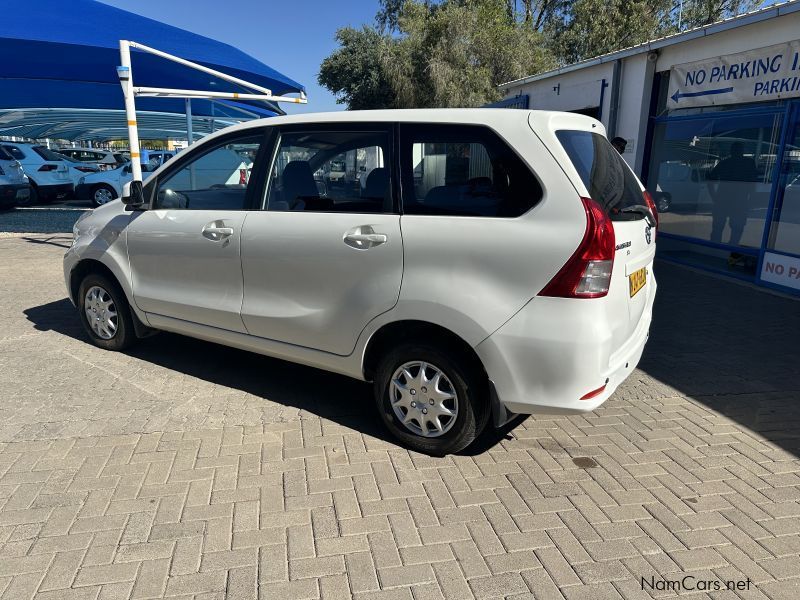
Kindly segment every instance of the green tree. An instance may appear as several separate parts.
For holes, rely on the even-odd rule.
[[[576,0],[552,6],[542,25],[550,48],[561,64],[568,64],[645,42],[655,38],[703,25],[753,9],[762,4],[760,0],[669,0]]]
[[[336,32],[340,47],[322,63],[318,79],[320,83],[336,94],[338,100],[352,109],[360,108],[445,107],[478,106],[499,99],[497,84],[551,67],[555,63],[546,48],[542,34],[510,15],[508,0],[444,0],[440,2],[424,2],[417,0],[384,0],[373,27],[358,29],[346,28]]]

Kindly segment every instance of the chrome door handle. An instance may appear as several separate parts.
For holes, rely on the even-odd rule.
[[[234,229],[230,227],[219,226],[215,223],[204,226],[202,230],[202,235],[206,238],[212,241],[221,241],[233,235],[234,233]]]

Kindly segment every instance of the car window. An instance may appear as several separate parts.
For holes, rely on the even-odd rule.
[[[15,146],[5,145],[3,147],[14,159],[19,160],[25,160],[25,155],[20,148]]]
[[[33,149],[40,157],[46,161],[62,161],[63,159],[54,152],[43,146],[34,146]]]
[[[268,210],[279,211],[374,213],[393,212],[390,170],[391,159],[388,133],[384,131],[303,131],[282,133],[272,170],[266,206]]]
[[[6,150],[1,146],[0,147],[0,160],[2,160],[9,161],[14,160],[13,156]]]
[[[229,140],[220,145],[210,147],[184,165],[181,169],[167,176],[165,180],[159,182],[155,208],[185,209],[194,210],[246,210],[247,190],[254,162],[262,141],[263,135],[251,135],[234,141]]]
[[[486,127],[465,125],[416,124],[403,126],[403,214],[496,217],[516,217],[526,212],[542,198],[542,189],[537,179],[515,152],[496,134]]]
[[[619,214],[621,210],[629,206],[640,205],[644,202],[638,182],[618,152],[603,135],[587,131],[573,130],[560,130],[555,133],[564,148],[588,191],[591,198],[605,208],[611,216]]]

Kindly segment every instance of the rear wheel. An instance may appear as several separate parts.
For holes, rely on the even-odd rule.
[[[381,360],[376,372],[374,394],[380,416],[390,431],[412,449],[434,455],[442,455],[459,451],[472,443],[485,426],[488,418],[488,405],[485,378],[466,362],[436,347],[422,344],[404,344],[391,351]]]
[[[89,274],[81,281],[77,301],[82,324],[93,344],[104,349],[118,351],[125,349],[135,342],[136,337],[129,306],[124,294],[116,283],[99,274]]]

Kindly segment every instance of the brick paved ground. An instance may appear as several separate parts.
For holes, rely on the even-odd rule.
[[[127,355],[102,352],[85,342],[73,309],[64,298],[60,258],[68,237],[0,236],[0,598],[106,599],[119,598],[409,598],[642,598],[675,596],[673,591],[641,590],[641,579],[751,580],[749,591],[710,593],[712,598],[800,598],[800,424],[797,336],[800,331],[799,303],[671,266],[658,264],[661,289],[651,341],[640,369],[596,414],[558,418],[529,418],[509,431],[489,436],[464,455],[435,459],[407,452],[386,439],[371,410],[368,387],[341,377],[171,335],[153,337]]]

